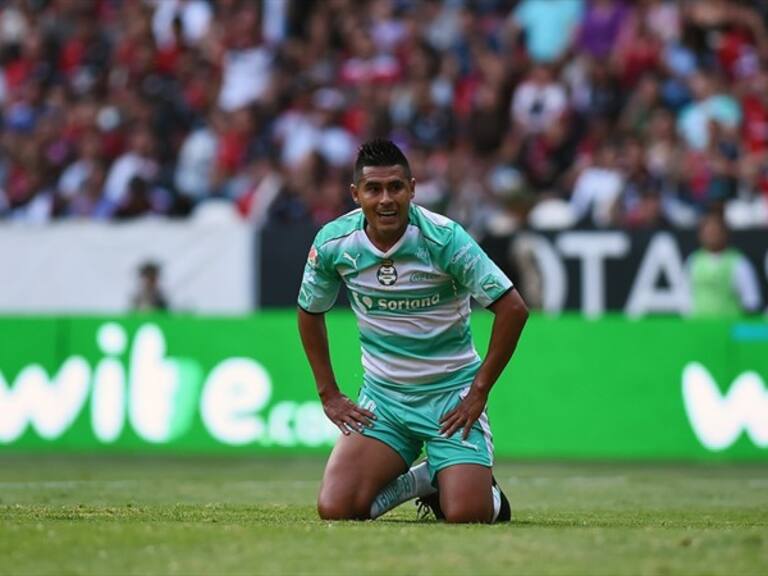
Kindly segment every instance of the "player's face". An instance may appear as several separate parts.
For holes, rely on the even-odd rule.
[[[701,225],[699,235],[700,241],[703,247],[710,251],[717,252],[721,251],[727,247],[727,231],[720,221],[711,217],[707,217]]]
[[[398,165],[385,167],[367,166],[363,168],[362,175],[358,183],[351,186],[351,191],[353,199],[362,209],[367,222],[369,235],[374,241],[379,240],[388,242],[399,239],[407,227],[410,203],[414,195],[415,187],[415,180],[407,178],[404,168]]]

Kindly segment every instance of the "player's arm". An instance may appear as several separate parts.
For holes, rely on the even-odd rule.
[[[447,272],[479,302],[495,315],[488,352],[477,373],[467,394],[459,404],[441,418],[441,433],[448,438],[462,428],[464,439],[468,437],[471,427],[483,413],[491,389],[507,364],[514,351],[528,316],[527,307],[509,279],[469,235],[464,229],[456,224],[450,241],[446,243],[443,258]]]
[[[488,308],[495,316],[487,355],[476,376],[472,387],[487,396],[508,363],[517,346],[521,334],[529,315],[527,307],[517,290],[512,288],[492,304]]]
[[[358,430],[364,425],[369,425],[373,415],[368,411],[360,408],[340,392],[332,369],[325,320],[325,312],[333,306],[342,280],[322,247],[322,243],[316,239],[310,250],[304,272],[298,300],[298,326],[304,350],[313,373],[318,393],[327,417],[346,435],[352,430]]]
[[[762,303],[758,279],[751,264],[744,255],[740,254],[735,268],[734,275],[732,280],[734,288],[739,297],[742,309],[747,314],[760,314]]]
[[[463,439],[467,438],[473,424],[481,415],[486,406],[490,391],[508,363],[517,346],[521,334],[529,315],[527,307],[517,291],[513,287],[487,307],[494,314],[494,318],[488,351],[484,360],[476,375],[469,392],[462,402],[454,409],[445,414],[441,420],[441,434],[448,437],[455,433],[458,429],[463,428]]]
[[[330,358],[328,340],[324,314],[312,314],[298,307],[298,326],[304,350],[312,370],[318,393],[327,417],[347,436],[351,430],[360,430],[365,426],[370,426],[372,419],[376,418],[371,412],[358,406],[340,391],[333,372]]]

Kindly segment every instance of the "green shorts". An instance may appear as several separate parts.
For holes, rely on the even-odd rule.
[[[493,448],[492,437],[486,411],[481,416],[473,425],[466,441],[462,439],[463,428],[447,438],[440,435],[440,418],[458,404],[470,388],[429,393],[409,394],[365,383],[359,392],[358,405],[373,412],[376,416],[373,426],[364,430],[363,435],[379,440],[394,449],[409,467],[419,456],[424,446],[433,483],[439,471],[455,464],[478,464],[489,467],[493,465]]]

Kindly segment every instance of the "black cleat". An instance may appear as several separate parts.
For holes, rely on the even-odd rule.
[[[424,497],[417,498],[415,502],[418,508],[418,519],[423,520],[428,518],[431,512],[437,520],[444,520],[445,517],[440,506],[439,491]],[[500,497],[500,510],[495,522],[511,522],[511,508],[509,500],[501,489],[496,480],[492,477],[492,485],[498,488]]]
[[[439,492],[433,492],[435,493],[423,497],[417,498],[415,502],[418,508],[417,514],[420,520],[425,520],[430,516],[430,510],[437,520],[444,520],[444,515],[440,506]]]
[[[511,522],[511,507],[509,502],[507,498],[495,479],[496,478],[492,478],[493,487],[494,485],[498,488],[500,496],[500,510],[495,522]]]

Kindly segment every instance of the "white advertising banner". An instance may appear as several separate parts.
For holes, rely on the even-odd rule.
[[[139,267],[149,260],[161,267],[160,286],[172,311],[211,314],[239,314],[251,311],[254,306],[255,289],[254,230],[247,223],[227,222],[174,221],[151,219],[128,223],[65,222],[42,226],[22,225],[11,223],[0,225],[0,313],[81,313],[114,314],[128,311],[139,285]]]

